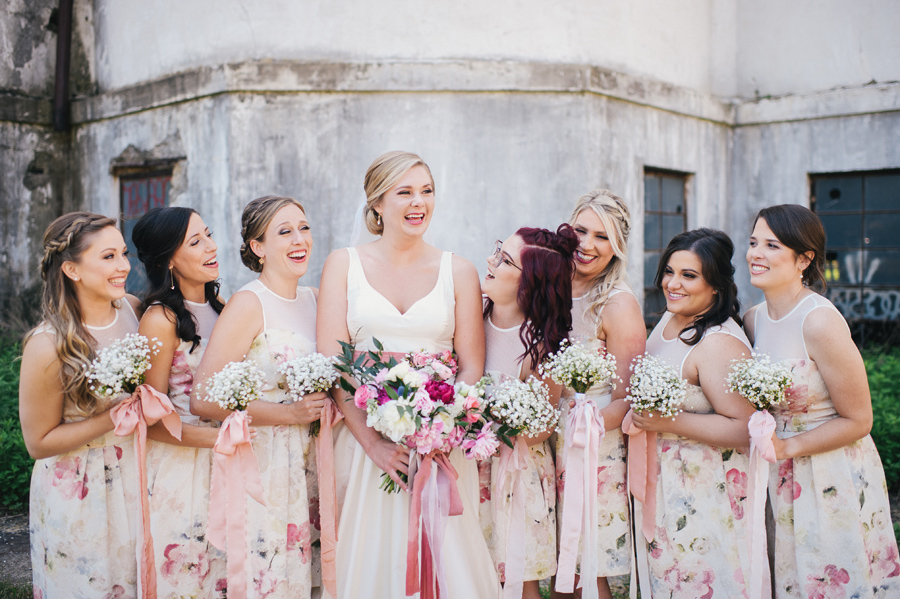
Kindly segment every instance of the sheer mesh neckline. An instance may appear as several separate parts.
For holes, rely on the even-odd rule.
[[[774,319],[769,315],[768,310],[768,302],[764,302],[764,308],[763,312],[765,316],[770,322],[775,323],[781,322],[788,318],[797,311],[799,307],[811,297],[818,295],[814,292],[810,292],[810,293],[797,302],[797,303],[787,314],[782,317],[778,319]]]
[[[259,279],[256,279],[263,288],[266,291],[275,297],[285,302],[296,302],[300,297],[300,293],[295,290],[295,298],[287,298],[279,294],[270,288],[263,282]],[[298,289],[299,287],[299,281],[298,283]]]
[[[507,328],[501,328],[494,324],[490,316],[488,316],[487,321],[490,326],[495,330],[499,332],[508,332],[521,329],[521,324],[517,325]]]
[[[106,330],[112,327],[117,323],[121,309],[115,309],[114,311],[115,315],[112,321],[106,325],[98,326],[89,325],[84,322],[84,326],[88,329],[98,331]],[[127,299],[121,300],[127,303]],[[130,308],[130,302],[129,305]]]

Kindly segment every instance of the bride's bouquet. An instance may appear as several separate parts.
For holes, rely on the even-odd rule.
[[[751,358],[733,361],[730,371],[726,379],[728,389],[739,394],[745,398],[758,410],[769,410],[772,406],[785,402],[785,392],[792,384],[792,374],[790,368],[781,363],[773,363],[767,354],[753,353]]]
[[[542,376],[549,376],[556,383],[572,389],[577,393],[583,394],[596,385],[615,380],[616,376],[616,361],[614,356],[599,349],[592,349],[581,343],[572,344],[567,340],[563,340],[558,351],[550,354],[544,362],[540,365],[539,370]],[[615,389],[615,381],[611,385]]]
[[[344,377],[340,382],[341,386],[353,395],[354,404],[367,412],[367,425],[396,443],[415,450],[419,455],[427,455],[434,451],[447,452],[461,443],[464,431],[456,422],[465,412],[465,397],[457,393],[450,380],[457,374],[457,363],[451,352],[436,353],[418,352],[407,353],[398,360],[395,356],[385,357],[382,344],[376,339],[372,339],[377,351],[362,352],[354,358],[355,350],[351,344],[341,342],[343,353],[337,358],[336,369],[360,382],[357,388]],[[384,472],[380,489],[397,493],[401,488]]]
[[[636,356],[630,368],[632,374],[626,400],[632,404],[632,409],[636,411],[647,411],[656,412],[665,418],[673,418],[680,412],[686,396],[686,382],[673,367],[668,365],[658,358],[647,354]]]
[[[100,397],[115,397],[124,393],[133,393],[144,382],[145,374],[151,367],[150,357],[157,354],[162,345],[156,338],[149,340],[145,336],[137,334],[129,334],[100,350],[98,355],[86,369],[86,377],[91,382],[90,390]]]
[[[341,374],[335,369],[336,359],[315,352],[284,362],[278,369],[285,377],[289,393],[295,402],[302,401],[304,395],[328,391],[335,383]],[[310,435],[314,437],[318,435],[320,428],[320,421],[316,420],[310,424]]]

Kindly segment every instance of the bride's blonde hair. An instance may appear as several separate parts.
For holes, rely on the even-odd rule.
[[[374,235],[383,235],[383,226],[374,207],[381,200],[385,193],[395,186],[409,169],[418,166],[424,167],[428,173],[434,188],[434,180],[429,167],[418,155],[403,151],[390,151],[376,158],[367,170],[364,181],[364,188],[366,195],[366,202],[364,210],[364,219],[368,231]]]
[[[85,416],[93,415],[98,407],[96,398],[90,391],[85,369],[96,356],[96,341],[84,325],[81,309],[73,282],[62,271],[63,262],[78,262],[87,248],[93,235],[108,227],[116,227],[116,220],[89,212],[72,212],[59,217],[50,224],[43,237],[44,252],[41,263],[41,274],[43,281],[41,302],[42,324],[28,333],[25,338],[24,344],[37,332],[48,326],[55,335],[55,342],[60,369],[59,373],[65,402],[74,406],[79,413]]]
[[[627,242],[631,227],[628,207],[622,199],[607,189],[599,189],[584,195],[577,200],[569,222],[573,226],[579,214],[585,210],[591,210],[597,215],[604,227],[614,254],[606,268],[591,281],[587,297],[587,306],[584,314],[596,322],[596,335],[601,329],[601,310],[609,298],[612,291],[616,285],[626,282],[627,252]]]

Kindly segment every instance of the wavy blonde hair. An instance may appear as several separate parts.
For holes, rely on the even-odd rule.
[[[78,263],[94,235],[107,227],[116,227],[116,221],[108,217],[86,212],[72,212],[59,217],[50,224],[43,237],[43,256],[41,262],[41,274],[43,281],[41,301],[42,324],[28,333],[25,338],[25,344],[35,333],[48,326],[55,334],[55,342],[60,369],[59,374],[63,390],[64,400],[74,406],[81,415],[90,416],[98,411],[97,399],[90,391],[85,369],[96,356],[96,341],[84,325],[81,309],[73,282],[62,271],[63,262]]]
[[[270,195],[251,200],[243,210],[241,221],[241,235],[243,242],[240,248],[240,254],[243,264],[254,272],[261,273],[263,268],[263,263],[250,246],[251,240],[262,241],[266,230],[278,211],[287,206],[296,205],[306,216],[306,211],[301,203],[293,198]]]
[[[596,333],[601,330],[601,310],[608,300],[615,286],[626,282],[627,254],[627,242],[631,227],[629,210],[623,199],[606,189],[598,189],[582,196],[576,202],[569,223],[573,225],[579,214],[585,210],[592,210],[599,218],[605,229],[614,254],[606,268],[593,279],[587,295],[588,304],[583,315],[589,316],[597,323]]]
[[[403,151],[390,151],[376,158],[366,171],[364,182],[364,188],[366,195],[366,204],[364,210],[364,219],[368,231],[374,235],[383,235],[383,223],[379,222],[378,215],[374,207],[378,204],[386,192],[393,188],[410,169],[416,166],[423,166],[428,173],[434,188],[434,179],[429,167],[418,155]]]

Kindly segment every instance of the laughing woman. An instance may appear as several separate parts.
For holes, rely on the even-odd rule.
[[[140,323],[140,333],[161,343],[159,353],[151,357],[152,368],[147,372],[146,382],[170,398],[183,423],[181,440],[174,439],[160,423],[150,428],[147,467],[158,592],[160,597],[217,597],[223,589],[226,575],[224,555],[209,544],[206,535],[212,451],[218,429],[190,414],[190,397],[194,375],[223,305],[218,296],[216,245],[200,215],[190,208],[168,207],[151,210],[136,223],[132,237],[149,282],[149,289],[143,303],[145,311]]]
[[[294,199],[267,195],[249,203],[243,211],[241,257],[244,264],[260,276],[232,296],[215,325],[209,344],[198,367],[191,402],[191,411],[198,416],[223,421],[230,413],[203,398],[200,390],[207,378],[231,362],[252,361],[263,372],[265,381],[260,400],[252,402],[247,410],[257,431],[252,447],[258,461],[266,507],[248,497],[246,502],[248,559],[246,567],[248,598],[301,599],[310,597],[312,584],[310,512],[307,491],[307,470],[313,470],[309,425],[320,417],[325,393],[308,394],[300,402],[292,402],[278,368],[283,362],[316,350],[315,320],[317,290],[297,285],[306,272],[313,243],[309,222],[301,204]]]
[[[132,437],[116,437],[110,411],[121,398],[100,398],[92,394],[85,370],[100,350],[138,330],[137,299],[125,294],[125,280],[130,270],[125,243],[113,219],[77,211],[55,219],[43,236],[41,323],[25,339],[21,369],[19,407],[23,436],[30,455],[36,459],[30,488],[30,528],[34,597],[51,598],[135,597],[136,593],[135,523],[137,474]]]
[[[825,233],[821,221],[807,208],[795,205],[778,205],[759,211],[746,255],[753,285],[765,293],[765,302],[749,309],[743,321],[756,350],[791,365],[793,381],[785,403],[771,408],[777,427],[773,440],[778,461],[770,470],[769,489],[775,520],[775,568],[773,574],[777,599],[832,597],[900,597],[900,566],[881,461],[869,433],[872,423],[872,407],[864,365],[845,321],[832,303],[814,290],[824,290]]]
[[[739,323],[739,305],[731,260],[735,248],[726,234],[712,229],[696,229],[675,236],[661,256],[655,284],[665,294],[667,310],[647,341],[647,353],[659,358],[688,382],[683,412],[671,419],[645,412],[634,412],[634,421],[638,428],[659,433],[656,446],[658,467],[654,537],[648,547],[652,596],[676,599],[716,598],[729,599],[744,596],[749,569],[744,512],[748,459],[734,449],[749,447],[748,421],[754,409],[743,397],[727,390],[725,380],[733,360],[749,357],[751,349]]]

